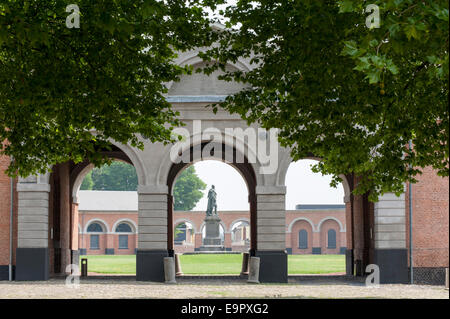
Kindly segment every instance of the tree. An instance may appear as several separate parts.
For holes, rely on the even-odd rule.
[[[137,175],[134,167],[127,163],[116,161],[109,165],[107,164],[94,169],[86,175],[80,188],[82,190],[119,191],[137,191],[138,181]],[[206,189],[206,185],[197,175],[194,166],[190,166],[182,172],[177,179],[173,189],[174,201],[174,209],[188,211],[193,209],[197,203],[203,196],[202,190]]]
[[[256,122],[265,128],[278,128],[280,144],[290,148],[294,161],[312,155],[324,159],[313,167],[315,171],[336,176],[331,185],[340,182],[339,173],[362,177],[354,193],[369,193],[372,201],[385,192],[402,193],[404,181],[412,180],[425,166],[432,166],[442,177],[449,174],[448,54],[449,34],[447,0],[420,1],[408,0],[363,1],[359,0],[323,1],[308,0],[298,1],[279,0],[263,1],[242,0],[224,10],[227,29],[220,33],[219,45],[203,53],[203,57],[209,61],[216,61],[203,70],[208,73],[220,67],[241,57],[249,58],[255,68],[249,72],[229,71],[221,79],[246,83],[250,88],[228,97],[224,102],[213,106],[214,112],[220,107],[239,115],[250,123]],[[378,11],[380,15],[380,26],[374,25]],[[407,147],[410,140],[414,146],[412,150]]]
[[[80,187],[80,190],[92,190],[94,186],[94,183],[92,177],[92,171],[88,173],[83,180],[83,181]]]
[[[174,200],[174,210],[182,210],[189,211],[193,209],[197,203],[203,196],[202,190],[206,189],[206,185],[197,175],[194,166],[190,166],[182,172],[177,179],[173,190]]]
[[[99,168],[95,168],[87,174],[82,184],[80,189],[85,190],[117,191],[137,191],[138,180],[135,168],[131,165],[123,162],[116,161],[109,165],[106,164]],[[89,178],[92,182],[91,188],[89,186]]]
[[[88,159],[98,166],[108,161],[99,154],[98,150],[110,149],[109,139],[142,148],[141,134],[153,142],[171,142],[171,127],[180,124],[163,94],[167,92],[164,83],[177,80],[181,74],[190,72],[190,68],[177,66],[173,62],[177,52],[209,44],[208,33],[209,23],[197,0],[177,1],[137,0],[76,0],[77,6],[68,6],[74,1],[66,0],[35,1],[31,0],[9,0],[0,2],[0,142],[2,146],[0,153],[15,158],[6,172],[12,176],[19,174],[23,176],[46,171],[51,165],[71,160],[78,162]]]

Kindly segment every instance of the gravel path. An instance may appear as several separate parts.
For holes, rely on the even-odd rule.
[[[248,298],[418,298],[449,299],[449,291],[442,286],[394,285],[382,285],[378,288],[369,288],[358,282],[351,283],[331,281],[327,282],[308,281],[285,284],[269,284],[253,285],[241,280],[218,280],[182,279],[176,284],[169,285],[154,283],[138,282],[128,279],[95,279],[81,280],[78,288],[68,287],[63,279],[53,279],[46,282],[14,282],[0,281],[0,299],[9,298],[55,298],[60,299],[71,298],[92,298],[97,299],[120,298]]]

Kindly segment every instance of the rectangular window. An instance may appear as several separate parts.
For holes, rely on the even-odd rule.
[[[308,247],[308,234],[306,230],[300,230],[299,233],[299,248],[302,249],[307,249]]]
[[[336,231],[332,229],[328,230],[328,248],[331,249],[335,249],[336,247]]]
[[[99,244],[99,235],[90,235],[90,249],[95,250],[93,249],[97,250],[95,249],[100,249]]]
[[[128,235],[119,235],[119,249],[128,249]]]

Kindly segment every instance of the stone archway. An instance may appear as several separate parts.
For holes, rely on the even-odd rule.
[[[190,158],[186,164],[173,164],[170,158],[172,144],[153,143],[140,136],[144,144],[143,150],[112,142],[120,156],[135,167],[139,179],[138,194],[139,226],[137,258],[136,262],[137,280],[163,281],[163,258],[171,253],[170,243],[172,216],[169,212],[172,206],[171,188],[176,176],[183,168],[199,158]],[[21,280],[47,280],[49,272],[49,238],[56,235],[48,219],[54,212],[75,210],[70,204],[76,205],[76,178],[85,173],[86,163],[77,167],[70,163],[58,164],[64,182],[56,181],[48,174],[19,179],[17,186],[19,197],[18,213],[19,217],[16,279]],[[362,266],[370,260],[380,265],[382,282],[398,282],[403,280],[406,266],[406,242],[404,196],[399,198],[392,194],[385,194],[376,205],[368,204],[367,197],[350,195],[358,180],[353,176],[345,176],[348,184],[345,200],[348,218],[347,236],[352,235],[348,242],[355,244],[346,253],[351,268],[346,272],[352,275],[354,262],[360,260]],[[276,172],[264,174],[259,171],[265,166],[260,163],[230,163],[241,173],[248,184],[252,218],[252,253],[261,258],[260,282],[287,282],[287,268],[285,208],[285,176],[291,160],[289,150],[277,144]],[[233,89],[240,89],[233,84],[225,83],[217,86],[218,81],[203,74],[202,78],[185,76],[174,86],[170,88],[167,100],[188,128],[194,131],[190,136],[195,138],[195,121],[203,121],[226,137],[227,129],[259,129],[257,124],[248,125],[244,120],[221,109],[214,113],[205,106],[223,100]],[[181,65],[194,65],[202,62],[198,55],[200,48],[180,54],[175,62]],[[257,152],[243,140],[233,151],[245,154]],[[251,67],[250,58],[240,60],[230,67],[248,71]],[[201,89],[191,90],[198,83],[206,84]],[[199,144],[206,141],[200,137]]]
[[[354,176],[348,176],[341,174],[339,176],[344,194],[343,199],[345,206],[345,239],[346,245],[344,245],[346,258],[346,274],[353,276],[355,273],[362,276],[364,273],[363,269],[369,264],[373,262],[371,251],[373,247],[374,238],[369,236],[370,232],[374,233],[373,224],[373,208],[367,203],[367,195],[354,195],[352,192],[357,180]],[[293,162],[289,154],[287,154],[281,161],[277,179],[280,182],[285,183],[289,167]],[[320,232],[321,222],[316,221],[316,225],[311,223],[314,234]],[[311,155],[300,160],[307,160],[320,161],[321,159],[311,154]],[[319,247],[319,239],[314,249],[316,253],[321,253],[323,247]],[[342,223],[336,220],[339,226],[339,233],[337,237],[341,238],[340,234],[344,229]],[[344,249],[337,251],[344,254]],[[293,229],[289,226],[288,230],[289,232]],[[294,237],[295,233],[290,235]]]
[[[51,172],[19,181],[19,215],[24,217],[19,223],[19,244],[17,250],[17,280],[47,280],[51,274],[63,274],[67,272],[67,266],[71,264],[78,264],[79,255],[78,242],[78,190],[84,177],[93,167],[87,160],[76,164],[72,162],[61,163],[53,166]],[[112,143],[111,150],[99,151],[105,156],[132,164],[136,169],[139,183],[145,183],[145,172],[134,150],[128,146]],[[126,154],[131,154],[132,159]]]
[[[246,183],[248,191],[250,210],[250,229],[251,238],[250,251],[254,253],[257,249],[257,232],[256,227],[257,223],[256,206],[256,177],[253,167],[245,157],[244,163],[236,163],[238,162],[227,163],[236,169],[241,175]],[[193,146],[184,151],[190,153],[189,162],[182,162],[172,165],[169,171],[167,179],[167,186],[169,191],[168,200],[168,225],[173,225],[173,201],[172,190],[177,177],[185,168],[195,162],[203,160],[201,156],[202,152],[206,146],[210,147],[212,143],[205,143],[207,142],[201,144],[200,153],[200,158],[196,158],[194,154]],[[230,149],[226,144],[216,145],[213,145],[212,150],[221,149],[220,155],[219,159],[216,154],[209,154],[208,159],[213,159],[225,162],[225,156],[226,152],[233,152],[233,158],[236,159],[236,149]],[[169,254],[173,249],[173,238],[169,228],[168,247]],[[225,226],[224,228],[225,232],[227,229]],[[182,153],[179,157],[183,157]]]

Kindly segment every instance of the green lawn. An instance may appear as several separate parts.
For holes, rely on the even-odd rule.
[[[323,274],[330,273],[345,272],[345,255],[288,255],[288,274]]]
[[[136,255],[89,255],[87,256],[80,256],[80,272],[81,270],[81,259],[86,258],[88,259],[88,272],[93,272],[105,274],[136,274]]]
[[[184,274],[239,274],[241,269],[242,259],[242,255],[238,254],[231,254],[225,255],[219,254],[203,255],[181,255],[180,259],[182,270]],[[288,255],[288,270],[289,274],[320,274],[341,272],[345,272],[345,255]],[[90,255],[88,256],[82,256],[79,258],[88,258],[88,271],[105,274],[135,274],[136,255]]]

